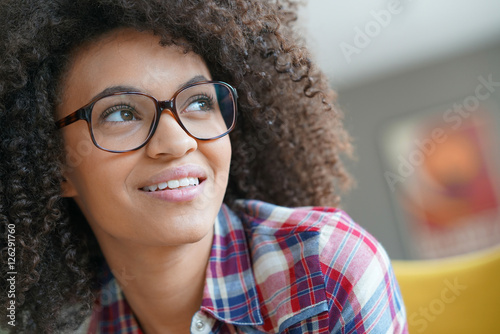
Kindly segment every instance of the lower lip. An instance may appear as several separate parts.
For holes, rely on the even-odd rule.
[[[200,196],[205,184],[205,180],[199,184],[200,185],[173,189],[168,189],[157,191],[152,192],[146,191],[142,191],[147,195],[164,201],[180,203],[178,202],[188,202],[193,200]]]

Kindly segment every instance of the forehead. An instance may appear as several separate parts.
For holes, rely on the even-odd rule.
[[[210,80],[210,73],[203,59],[198,55],[192,52],[187,52],[181,47],[176,45],[160,46],[160,38],[151,33],[122,28],[110,32],[96,39],[81,46],[73,52],[70,63],[60,85],[61,101],[58,112],[62,116],[81,107],[97,95],[110,87],[117,86],[133,87],[138,91],[142,91],[153,95],[159,99],[167,99],[185,82],[196,76],[202,76]]]

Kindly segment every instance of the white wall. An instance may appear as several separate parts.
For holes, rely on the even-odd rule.
[[[500,41],[500,0],[308,0],[299,13],[299,24],[308,44],[313,50],[313,56],[328,75],[334,87],[341,89],[357,86],[375,78],[380,78],[392,73],[438,60],[447,59],[454,55],[490,46]]]

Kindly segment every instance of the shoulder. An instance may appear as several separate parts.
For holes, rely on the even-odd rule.
[[[385,251],[379,242],[363,228],[352,220],[350,216],[340,209],[328,207],[303,207],[291,208],[279,206],[255,200],[239,200],[237,204],[237,212],[255,244],[254,238],[260,239],[270,235],[278,241],[284,238],[294,238],[297,242],[305,242],[312,237],[317,243],[317,249],[310,251],[316,251],[322,264],[342,271],[351,265],[356,264],[349,273],[355,281],[359,278],[374,259],[386,266],[390,265],[389,260]],[[292,247],[294,243],[286,243],[285,248]]]
[[[380,243],[345,212],[336,208],[318,207],[287,208],[252,200],[244,200],[237,203],[241,219],[248,230],[249,240],[257,281],[265,285],[270,282],[281,280],[287,284],[287,289],[301,295],[300,307],[311,307],[323,315],[328,312],[328,327],[330,332],[340,332],[345,327],[360,328],[377,328],[377,332],[386,333],[403,333],[405,329],[405,319],[404,308],[397,283],[394,277],[388,256]],[[295,322],[294,326],[309,326],[314,316],[309,311],[307,317],[297,316],[300,312],[290,317]],[[276,298],[276,293],[271,291],[269,299]],[[261,290],[266,291],[266,286],[259,286]],[[285,303],[285,298],[278,302]]]
[[[240,200],[238,204],[238,213],[249,233],[253,248],[261,247],[260,242],[266,240],[268,244],[272,241],[276,242],[280,248],[289,249],[300,243],[306,245],[314,240],[314,248],[303,250],[302,255],[317,254],[321,265],[322,271],[329,276],[332,270],[346,277],[352,284],[360,282],[367,272],[377,271],[381,273],[387,271],[390,267],[390,261],[383,247],[370,233],[353,221],[349,215],[340,209],[328,207],[308,207],[288,208],[254,200]],[[279,244],[284,240],[288,242]]]

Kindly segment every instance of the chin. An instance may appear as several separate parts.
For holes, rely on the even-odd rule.
[[[156,234],[156,240],[158,240],[159,244],[162,244],[166,246],[187,244],[191,244],[199,242],[207,237],[211,237],[215,218],[214,217],[208,225],[207,221],[192,222],[194,221],[176,224],[178,226],[166,228],[169,229],[163,233]],[[163,234],[163,238],[159,241],[157,237]]]

